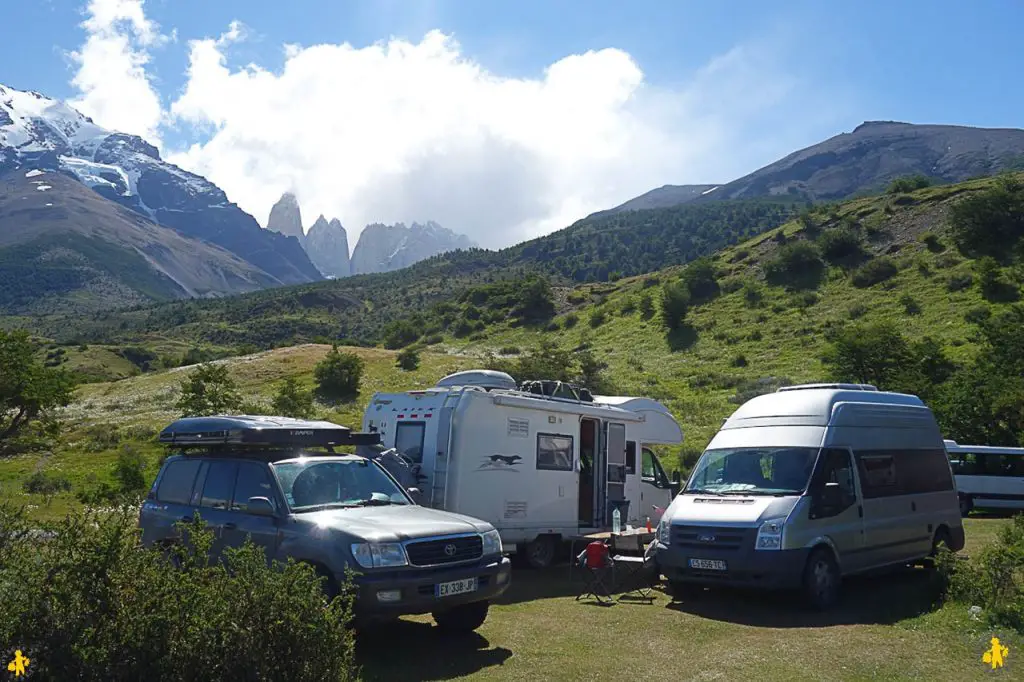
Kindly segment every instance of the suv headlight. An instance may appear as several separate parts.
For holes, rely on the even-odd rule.
[[[495,529],[481,534],[482,540],[482,552],[484,556],[493,555],[500,555],[503,551],[502,543],[499,532]]]
[[[362,568],[378,568],[403,566],[408,565],[408,560],[403,546],[399,543],[354,543],[351,547],[353,557]]]
[[[759,528],[757,536],[755,550],[781,550],[785,519],[783,516],[782,518],[770,519],[763,522]]]
[[[666,545],[670,545],[671,529],[671,523],[663,519],[658,523],[656,534],[657,541],[661,544]]]

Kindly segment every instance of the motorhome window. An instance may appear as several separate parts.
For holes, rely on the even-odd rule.
[[[390,478],[376,465],[365,460],[353,460],[335,461],[301,459],[273,464],[289,507],[296,512],[314,511],[327,507],[351,507],[395,504],[404,505],[409,501]]]
[[[423,448],[425,428],[425,422],[399,422],[396,428],[395,447],[397,450],[416,463],[422,463],[423,459]]]
[[[236,481],[231,509],[235,511],[247,512],[248,506],[248,500],[252,497],[265,497],[269,499],[272,505],[276,508],[276,497],[269,474],[264,465],[253,462],[244,462],[239,464],[239,470]]]
[[[873,498],[899,495],[903,494],[898,482],[895,456],[888,454],[874,454],[856,453],[860,473],[863,492],[865,498]]]
[[[215,461],[210,463],[209,469],[203,489],[203,493],[200,505],[209,508],[227,510],[234,487],[237,469],[237,463],[228,461]]]
[[[573,467],[573,440],[572,436],[549,434],[538,434],[536,468],[543,470],[571,471]]]
[[[165,470],[157,491],[157,500],[164,503],[182,505],[189,505],[195,479],[200,465],[200,461],[194,460],[179,460],[169,464]]]
[[[828,483],[838,483],[841,491],[846,499],[855,501],[856,495],[850,455],[847,450],[839,448],[830,448],[823,450],[820,460],[819,469],[815,476],[814,488],[821,490]]]
[[[656,481],[655,457],[653,452],[647,448],[643,448],[642,453],[642,479],[650,481]]]
[[[818,448],[798,447],[762,447],[758,448],[726,448],[705,451],[698,462],[687,484],[686,492],[700,492],[724,494],[798,494],[806,490],[818,452]]]
[[[636,475],[636,458],[637,444],[633,441],[627,441],[626,446],[626,471],[627,475]]]

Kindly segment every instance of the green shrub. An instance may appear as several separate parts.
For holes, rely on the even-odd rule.
[[[4,618],[0,620],[0,641],[16,644],[30,660],[31,679],[90,680],[168,680],[230,679],[355,680],[353,633],[347,626],[351,612],[350,590],[327,604],[317,573],[310,566],[293,562],[269,566],[262,548],[251,544],[226,551],[223,562],[207,562],[205,551],[213,544],[213,535],[200,524],[188,532],[191,551],[183,546],[172,551],[181,566],[175,570],[167,554],[140,546],[136,507],[123,507],[111,513],[77,514],[47,528],[56,534],[43,542],[28,533],[30,526],[23,516],[3,506],[0,519],[0,593],[4,600]]]
[[[990,318],[992,314],[991,309],[987,306],[979,306],[973,307],[964,314],[965,321],[972,324],[978,325],[984,322]]]
[[[403,348],[417,341],[420,337],[420,332],[412,322],[408,320],[396,320],[385,326],[382,332],[383,342],[384,347],[388,349],[396,349]]]
[[[970,287],[973,283],[974,277],[968,273],[964,275],[954,275],[949,278],[946,285],[947,291],[952,292],[962,291]]]
[[[860,318],[867,313],[869,309],[867,305],[862,303],[855,303],[850,306],[848,310],[848,315],[851,320],[855,320]]]
[[[396,357],[396,366],[405,371],[413,371],[419,368],[420,360],[420,356],[417,350],[413,347],[409,347],[398,353]]]
[[[602,325],[606,320],[607,316],[606,311],[602,308],[595,308],[591,310],[589,317],[589,324],[591,328],[596,328]]]
[[[326,401],[335,401],[350,400],[358,395],[364,366],[363,360],[355,354],[346,352],[339,352],[337,346],[333,346],[325,358],[314,367],[314,376],[317,395]]]
[[[962,199],[953,205],[950,215],[950,224],[954,240],[961,253],[968,256],[990,256],[1001,262],[1008,262],[1012,257],[1018,242],[1024,239],[1024,184],[1019,179],[1009,176],[1001,179],[991,188]]]
[[[889,279],[898,273],[898,269],[895,263],[889,257],[881,256],[870,261],[859,268],[852,275],[851,280],[854,285],[859,288],[866,288],[882,282]]]
[[[579,315],[575,312],[568,312],[563,318],[562,322],[562,326],[566,329],[570,329],[574,327],[579,321]]]
[[[825,269],[825,265],[821,258],[819,250],[811,243],[804,241],[800,241],[780,247],[776,257],[764,265],[766,279],[771,283],[776,285],[810,289],[816,288],[821,282]]]
[[[646,320],[653,317],[655,311],[652,297],[650,291],[644,291],[641,295],[638,302],[638,308],[642,319]]]
[[[714,265],[710,258],[704,257],[689,264],[682,273],[680,280],[688,289],[690,300],[693,304],[699,304],[713,299],[720,291],[720,287],[717,281],[717,273]]]
[[[908,315],[915,315],[920,314],[922,310],[919,302],[914,297],[909,294],[903,294],[900,298],[899,302],[904,308],[904,312]]]
[[[832,264],[842,263],[860,257],[863,252],[861,236],[853,229],[846,226],[825,231],[818,239],[817,243],[825,259]]]
[[[312,416],[314,409],[312,391],[303,390],[295,377],[287,377],[280,386],[272,401],[272,408],[275,415],[301,419],[306,419]]]
[[[913,191],[931,186],[933,182],[929,177],[920,174],[901,177],[892,181],[887,189],[887,193],[891,194],[908,193]]]
[[[71,484],[67,477],[62,474],[43,471],[36,471],[25,480],[23,484],[23,489],[26,493],[43,495],[49,497],[60,492],[68,492],[71,488]]]
[[[661,307],[663,325],[670,330],[675,330],[682,326],[688,312],[690,303],[690,296],[687,286],[681,282],[675,282],[664,285],[663,289]]]
[[[979,287],[984,298],[991,302],[1011,302],[1019,299],[1020,293],[1017,285],[1007,280],[997,261],[993,258],[985,256],[977,260],[974,265],[979,281]]]
[[[434,333],[425,337],[423,341],[424,345],[435,345],[439,344],[443,342],[443,336],[439,333]]]
[[[757,281],[749,280],[743,284],[743,296],[745,305],[749,308],[756,308],[762,304],[764,297],[764,291],[762,286]]]
[[[114,465],[113,474],[115,480],[118,484],[121,491],[125,493],[139,493],[147,487],[146,464],[144,457],[132,444],[125,444],[120,451]]]
[[[1010,628],[1024,634],[1024,515],[1018,514],[1013,519],[1012,523],[1001,528],[996,540],[982,549],[977,556],[967,560],[958,559],[946,549],[941,550],[936,565],[944,583],[946,598],[968,606],[980,606],[984,618],[990,626]]]
[[[748,362],[746,358],[743,354],[738,354],[732,358],[731,362],[731,366],[739,368],[747,366]]]
[[[208,364],[204,363],[196,367],[180,384],[181,395],[176,405],[182,416],[205,416],[229,413],[238,409],[241,404],[241,397],[226,364]]]
[[[945,246],[936,234],[931,232],[923,233],[920,238],[921,242],[925,244],[927,249],[933,253],[940,253],[945,250]]]

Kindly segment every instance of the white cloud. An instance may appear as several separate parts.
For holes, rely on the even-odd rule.
[[[612,206],[660,185],[728,181],[814,137],[813,117],[823,115],[834,124],[834,110],[810,99],[820,93],[807,88],[778,62],[778,44],[748,45],[731,50],[672,87],[652,87],[630,54],[614,47],[566,56],[531,78],[504,78],[466,56],[450,36],[431,30],[418,43],[396,38],[360,48],[348,44],[280,45],[285,65],[275,72],[256,64],[229,66],[228,50],[248,36],[244,24],[234,21],[220,37],[190,41],[186,85],[165,112],[146,74],[147,50],[165,40],[143,13],[142,0],[92,0],[85,26],[89,38],[75,57],[81,67],[74,83],[84,92],[77,105],[103,125],[155,139],[162,124],[173,125],[197,142],[166,155],[169,160],[210,179],[263,224],[273,203],[286,190],[298,195],[307,228],[318,214],[340,218],[349,230],[351,243],[366,223],[435,220],[493,249],[562,228],[588,213]]]
[[[83,45],[69,56],[79,67],[71,83],[81,94],[69,103],[104,127],[145,137],[155,144],[160,145],[158,131],[162,118],[161,101],[146,72],[149,56],[148,49],[159,45],[169,39],[160,33],[157,25],[145,17],[142,0],[91,0],[86,9],[87,18],[81,25],[87,36]]]

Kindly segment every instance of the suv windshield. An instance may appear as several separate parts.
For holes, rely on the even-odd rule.
[[[756,447],[708,450],[704,452],[687,484],[685,492],[696,493],[739,494],[763,494],[768,495],[801,494],[807,487],[819,448],[793,447]]]
[[[409,504],[408,499],[392,480],[374,464],[364,459],[348,460],[301,459],[272,464],[279,479],[289,507],[295,512],[314,511],[328,507],[349,507],[392,504],[403,505]]]

